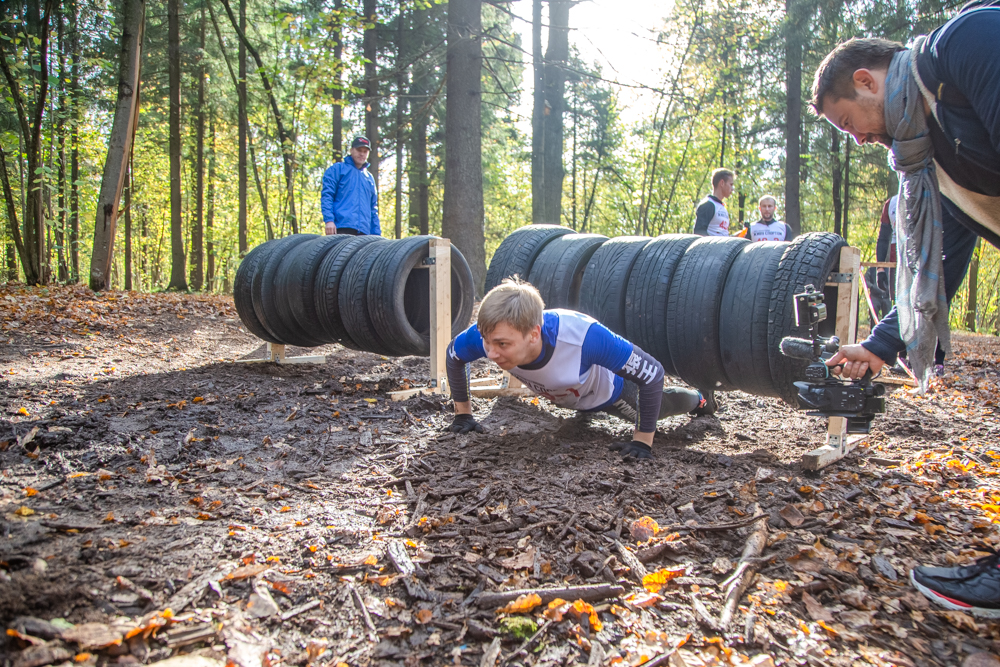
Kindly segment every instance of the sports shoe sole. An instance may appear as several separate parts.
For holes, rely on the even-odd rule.
[[[937,604],[947,609],[968,612],[977,617],[981,618],[1000,619],[1000,609],[995,609],[978,607],[947,597],[940,593],[916,581],[911,569],[910,576],[910,580],[913,586],[928,599]]]

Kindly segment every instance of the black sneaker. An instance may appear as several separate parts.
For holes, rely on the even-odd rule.
[[[700,392],[702,397],[697,407],[690,413],[694,416],[707,416],[715,414],[718,409],[719,405],[717,401],[713,390],[704,390]]]
[[[965,611],[982,618],[1000,618],[1000,553],[995,553],[978,559],[974,564],[949,568],[918,566],[911,571],[910,579],[915,588],[930,600],[947,609]]]

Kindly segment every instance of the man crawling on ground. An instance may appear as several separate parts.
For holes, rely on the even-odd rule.
[[[458,335],[448,348],[447,371],[456,414],[450,430],[457,433],[483,432],[483,427],[473,417],[469,393],[470,379],[469,362],[485,357],[521,381],[533,392],[562,407],[587,412],[602,411],[636,423],[632,442],[611,445],[625,457],[652,458],[652,445],[657,421],[668,416],[689,413],[697,416],[714,414],[716,407],[713,393],[680,387],[664,387],[664,370],[660,363],[640,348],[583,313],[562,309],[545,310],[542,298],[534,286],[516,279],[507,279],[488,293],[481,303],[477,323]]]

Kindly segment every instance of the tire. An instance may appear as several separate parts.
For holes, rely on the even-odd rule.
[[[801,380],[807,361],[788,358],[781,354],[779,348],[781,339],[786,336],[807,337],[808,328],[795,326],[794,295],[802,292],[805,285],[810,284],[823,291],[827,308],[827,319],[820,323],[819,331],[822,336],[832,336],[835,330],[837,303],[837,287],[824,287],[830,274],[839,265],[840,249],[847,244],[841,237],[835,234],[822,232],[811,232],[798,237],[788,245],[779,263],[774,282],[768,324],[768,355],[772,381],[778,394],[793,407],[798,407],[797,390],[792,383]]]
[[[643,248],[652,240],[648,237],[626,236],[611,239],[600,246],[592,256],[587,264],[583,275],[580,292],[579,309],[594,318],[619,335],[626,336],[625,316],[626,306],[626,296],[630,273]]]
[[[336,341],[346,347],[353,349],[361,349],[350,337],[343,324],[339,302],[339,290],[345,267],[357,251],[370,244],[382,240],[379,236],[352,236],[340,235],[347,240],[338,244],[326,254],[317,272],[314,287],[314,304],[319,323],[327,339]]]
[[[785,242],[756,242],[744,247],[730,269],[723,291],[720,312],[720,331],[719,346],[725,374],[731,384],[741,390],[760,396],[779,396],[771,377],[768,354],[768,319],[771,302],[771,295],[776,272],[783,253],[789,244]]]
[[[369,315],[366,291],[368,281],[372,273],[372,268],[381,253],[391,252],[396,242],[383,239],[375,243],[368,244],[355,252],[348,262],[341,279],[338,294],[339,307],[342,322],[347,334],[359,349],[387,356],[392,353],[390,348],[381,337]]]
[[[316,275],[326,254],[347,238],[344,234],[320,237],[299,245],[288,252],[278,269],[276,281],[276,305],[283,322],[287,321],[295,332],[296,338],[292,343],[300,346],[316,346],[337,341],[325,334],[316,312],[314,298]]]
[[[276,344],[282,343],[266,329],[257,316],[253,306],[252,289],[253,278],[259,268],[261,258],[271,251],[265,249],[267,243],[255,247],[242,259],[234,280],[233,291],[234,304],[241,321],[249,332],[264,341]]]
[[[625,301],[625,316],[626,338],[660,361],[667,375],[678,376],[671,358],[666,331],[667,307],[669,292],[678,265],[688,247],[702,237],[688,234],[672,234],[658,237],[649,242],[640,252],[629,277]]]
[[[590,234],[573,234],[559,237],[547,244],[532,265],[528,281],[539,290],[547,309],[559,308],[578,309],[580,289],[584,271],[591,257],[608,238],[602,235]]]
[[[427,357],[430,353],[430,338],[429,287],[428,272],[420,268],[424,259],[429,256],[429,236],[420,236],[392,242],[394,247],[381,252],[374,261],[366,287],[366,300],[369,316],[375,329],[392,354],[397,356],[418,355]],[[452,244],[451,251],[451,318],[449,333],[452,338],[465,329],[471,318],[475,297],[474,280],[470,267],[462,254]]]
[[[288,313],[282,313],[278,307],[277,283],[279,276],[279,269],[289,252],[299,245],[319,237],[313,234],[294,234],[272,242],[273,251],[262,262],[260,268],[255,276],[253,286],[254,308],[262,324],[285,344],[299,344],[292,341],[302,341],[298,328]]]
[[[667,305],[667,336],[670,355],[678,376],[691,386],[704,390],[730,390],[735,388],[726,379],[719,349],[719,325],[721,296],[728,272],[736,258],[749,241],[732,237],[704,237],[692,243],[679,263],[670,287]]]
[[[519,228],[506,237],[497,249],[492,258],[486,275],[485,288],[487,292],[507,278],[517,275],[527,280],[534,262],[540,253],[548,243],[561,236],[575,233],[572,229],[555,225],[537,224]]]

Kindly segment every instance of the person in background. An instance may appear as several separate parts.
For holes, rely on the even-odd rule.
[[[749,224],[736,235],[742,238],[747,238],[754,242],[767,241],[791,241],[796,236],[790,226],[775,218],[776,206],[776,199],[770,195],[765,195],[760,198],[758,206],[761,218],[756,222]]]
[[[374,180],[368,169],[368,158],[371,147],[369,139],[360,135],[353,140],[350,152],[343,160],[329,167],[323,175],[321,194],[321,209],[324,220],[326,234],[381,235],[378,211],[378,195]]]
[[[700,201],[696,210],[696,219],[692,233],[703,236],[728,236],[730,217],[723,201],[731,195],[734,189],[735,174],[731,170],[719,168],[713,171],[711,176],[713,192]]]

